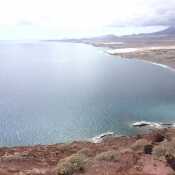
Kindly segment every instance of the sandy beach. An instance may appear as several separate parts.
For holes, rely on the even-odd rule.
[[[153,64],[157,63],[157,65],[164,67],[168,66],[169,67],[174,69],[175,67],[175,45],[168,45],[170,46],[165,46],[141,47],[126,48],[112,49],[107,50],[107,54],[108,53],[112,55],[117,55],[123,57],[121,58],[133,59],[144,60],[148,62],[155,63]],[[162,66],[165,65],[167,66]]]

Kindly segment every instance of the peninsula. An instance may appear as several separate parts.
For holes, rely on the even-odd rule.
[[[121,36],[109,35],[98,37],[93,38],[71,39],[62,40],[60,41],[68,42],[72,42],[90,44],[97,47],[102,47],[106,48],[107,52],[112,55],[116,55],[122,57],[122,58],[133,59],[143,60],[159,64],[162,64],[168,66],[172,68],[175,68],[175,27],[173,26],[172,26],[162,31],[146,34],[129,35],[125,36]]]

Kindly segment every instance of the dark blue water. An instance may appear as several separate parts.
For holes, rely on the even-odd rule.
[[[81,44],[72,44],[43,42],[23,43],[1,42],[0,45],[0,145],[7,146],[37,144],[43,144],[70,141],[76,139],[86,139],[105,132],[110,131],[120,134],[132,134],[138,131],[130,127],[130,123],[141,120],[152,121],[156,121],[175,122],[175,72],[170,71],[161,67],[133,60],[123,60],[105,53],[99,48]]]

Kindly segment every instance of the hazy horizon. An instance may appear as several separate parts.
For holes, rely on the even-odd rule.
[[[79,31],[69,32],[56,30],[52,29],[48,30],[42,30],[38,29],[26,28],[25,30],[20,28],[14,29],[14,32],[12,28],[11,31],[12,32],[2,32],[1,33],[2,29],[0,29],[0,40],[38,40],[61,39],[74,38],[93,37],[112,34],[118,36],[134,34],[146,33],[150,33],[162,30],[166,28],[168,28],[164,26],[152,26],[148,27],[103,27],[89,31]]]

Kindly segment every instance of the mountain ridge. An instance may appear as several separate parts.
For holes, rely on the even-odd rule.
[[[175,37],[175,26],[169,26],[171,27],[167,27],[167,28],[160,31],[149,33],[145,33],[135,34],[119,36],[112,34],[105,35],[94,37],[83,38],[75,39],[74,38],[66,39],[59,40],[59,41],[70,42],[75,42],[79,43],[83,42],[83,43],[100,42],[121,42],[137,40],[150,39],[157,39],[168,38]]]

